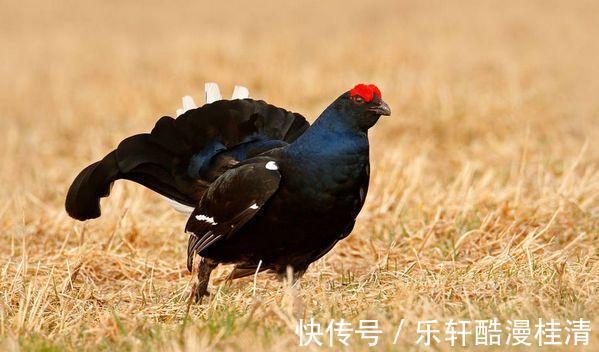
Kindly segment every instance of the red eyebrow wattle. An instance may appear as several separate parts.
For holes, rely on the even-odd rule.
[[[358,84],[350,90],[350,96],[359,96],[363,98],[367,102],[372,101],[375,95],[379,97],[379,99],[382,98],[381,93],[378,87],[373,84]]]

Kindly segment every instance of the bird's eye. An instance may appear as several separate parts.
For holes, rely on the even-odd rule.
[[[355,103],[359,104],[363,104],[364,103],[364,99],[360,96],[358,95],[356,95],[352,97],[352,99]]]

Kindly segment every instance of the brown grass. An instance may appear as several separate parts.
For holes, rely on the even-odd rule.
[[[416,321],[426,319],[569,319],[593,319],[591,345],[599,345],[599,99],[599,4],[593,1],[421,2],[313,1],[282,5],[240,2],[226,5],[146,2],[144,6],[119,2],[3,2],[0,6],[0,266],[0,338],[3,348],[32,350],[65,349],[195,350],[199,348],[276,350],[300,349],[292,328],[297,319],[379,319],[385,333],[377,348],[414,347]],[[219,268],[209,304],[186,306],[192,279],[184,268],[186,237],[182,230],[185,220],[157,196],[134,184],[119,183],[103,206],[103,218],[83,224],[68,218],[62,207],[66,188],[81,167],[103,155],[125,136],[149,130],[158,116],[173,114],[183,94],[199,97],[204,81],[218,81],[225,93],[235,84],[247,84],[252,95],[314,118],[332,99],[358,81],[376,82],[394,112],[371,131],[373,177],[366,205],[351,236],[311,268],[296,291],[265,275],[235,282],[229,288],[221,283],[230,268]],[[408,321],[398,346],[392,346],[394,331],[402,318]],[[352,350],[368,349],[365,343],[352,338]]]

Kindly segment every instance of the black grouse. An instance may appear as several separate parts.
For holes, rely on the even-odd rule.
[[[167,116],[161,118],[150,133],[139,134],[127,138],[101,160],[90,165],[80,172],[70,187],[66,199],[66,210],[71,217],[80,220],[100,217],[100,198],[109,195],[111,184],[120,178],[134,181],[177,202],[194,208],[185,229],[189,233],[187,267],[191,272],[196,254],[200,256],[195,300],[207,294],[210,273],[220,263],[236,265],[229,278],[235,279],[266,270],[285,276],[288,266],[293,269],[294,279],[301,277],[311,263],[319,259],[352,231],[356,217],[364,204],[369,182],[369,152],[368,129],[378,121],[381,115],[390,115],[390,108],[382,99],[380,91],[375,85],[359,84],[339,97],[311,125],[299,114],[254,99],[220,100],[186,112],[175,119]]]

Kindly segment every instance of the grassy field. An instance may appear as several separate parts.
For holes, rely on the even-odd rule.
[[[384,331],[375,348],[387,350],[416,348],[418,320],[483,319],[525,319],[591,319],[590,345],[599,346],[599,4],[595,1],[356,1],[277,3],[185,3],[92,1],[12,2],[0,1],[0,350],[152,350],[195,351],[199,349],[240,350],[314,350],[318,346],[300,347],[294,328],[299,318],[318,321],[376,319]],[[186,218],[172,210],[160,197],[133,183],[117,182],[110,198],[103,201],[103,218],[81,224],[69,218],[62,207],[67,188],[77,172],[131,134],[148,131],[160,116],[173,114],[185,93],[201,99],[204,81],[217,81],[226,95],[236,83],[249,86],[251,95],[314,118],[338,95],[359,82],[376,82],[394,112],[371,131],[372,179],[367,201],[352,235],[310,268],[297,289],[263,274],[226,285],[223,280],[231,269],[223,266],[215,272],[210,301],[188,307],[187,302],[193,279],[185,269],[187,235],[182,231]],[[370,349],[358,335],[351,337],[349,351]],[[394,345],[395,332],[403,318],[405,324]],[[434,349],[450,350],[449,342],[441,341]]]

